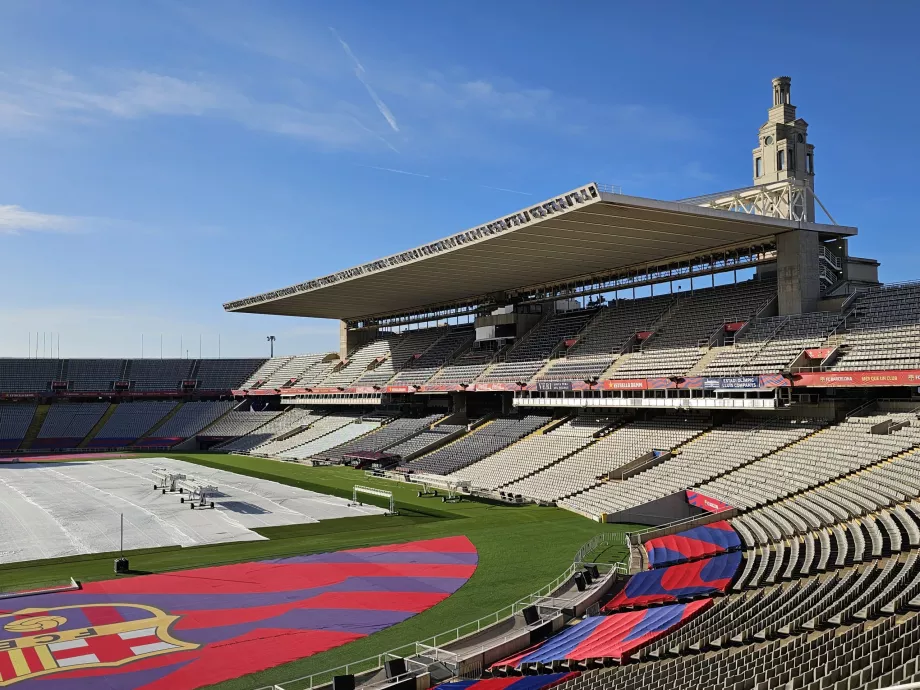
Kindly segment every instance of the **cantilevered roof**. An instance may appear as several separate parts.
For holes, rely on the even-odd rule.
[[[593,182],[580,188],[489,223],[398,254],[310,281],[224,304],[227,311],[353,320],[444,306],[464,300],[469,301],[532,285],[562,282],[605,271],[618,270],[768,240],[781,233],[800,229],[838,236],[856,234],[855,228],[786,220],[604,192]]]

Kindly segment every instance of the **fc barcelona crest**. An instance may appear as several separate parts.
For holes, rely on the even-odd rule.
[[[177,652],[197,649],[199,645],[181,641],[170,635],[169,627],[179,618],[151,606],[132,604],[89,604],[45,609],[24,609],[0,616],[0,688],[33,678],[70,670],[121,666],[144,658]]]

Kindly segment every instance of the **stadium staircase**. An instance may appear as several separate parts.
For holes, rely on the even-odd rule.
[[[103,427],[108,420],[114,413],[117,408],[116,404],[110,404],[103,414],[84,439],[77,444],[77,448],[84,448],[93,440],[96,435]]]
[[[37,407],[30,424],[22,441],[19,447],[22,450],[27,450],[31,448],[32,444],[37,437],[50,408],[50,404],[40,404]]]
[[[702,374],[702,373],[715,358],[724,351],[729,349],[733,346],[716,346],[709,349],[704,355],[687,373],[688,376],[697,376]]]
[[[632,357],[634,353],[630,352],[622,355],[616,358],[609,368],[607,368],[599,378],[601,380],[609,379],[612,378],[616,371],[629,361]]]
[[[185,402],[181,401],[171,409],[163,418],[144,434],[134,442],[136,444],[150,437],[179,411],[183,407]]]

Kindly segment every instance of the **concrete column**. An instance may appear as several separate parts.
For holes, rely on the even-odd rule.
[[[341,359],[346,359],[349,352],[353,351],[354,349],[375,339],[378,329],[376,328],[369,328],[358,330],[349,330],[345,321],[340,321],[340,334],[339,355]]]
[[[818,252],[818,233],[802,230],[777,234],[777,253],[778,311],[780,316],[800,314],[815,311],[820,295]]]

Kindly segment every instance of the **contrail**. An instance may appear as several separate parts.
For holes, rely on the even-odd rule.
[[[394,131],[399,132],[399,127],[394,115],[385,103],[379,97],[374,90],[365,79],[365,75],[366,71],[361,63],[354,54],[349,46],[339,35],[334,28],[329,27],[331,31],[341,45],[346,54],[355,63],[355,74],[357,78],[362,84],[374,102],[379,111]]]

